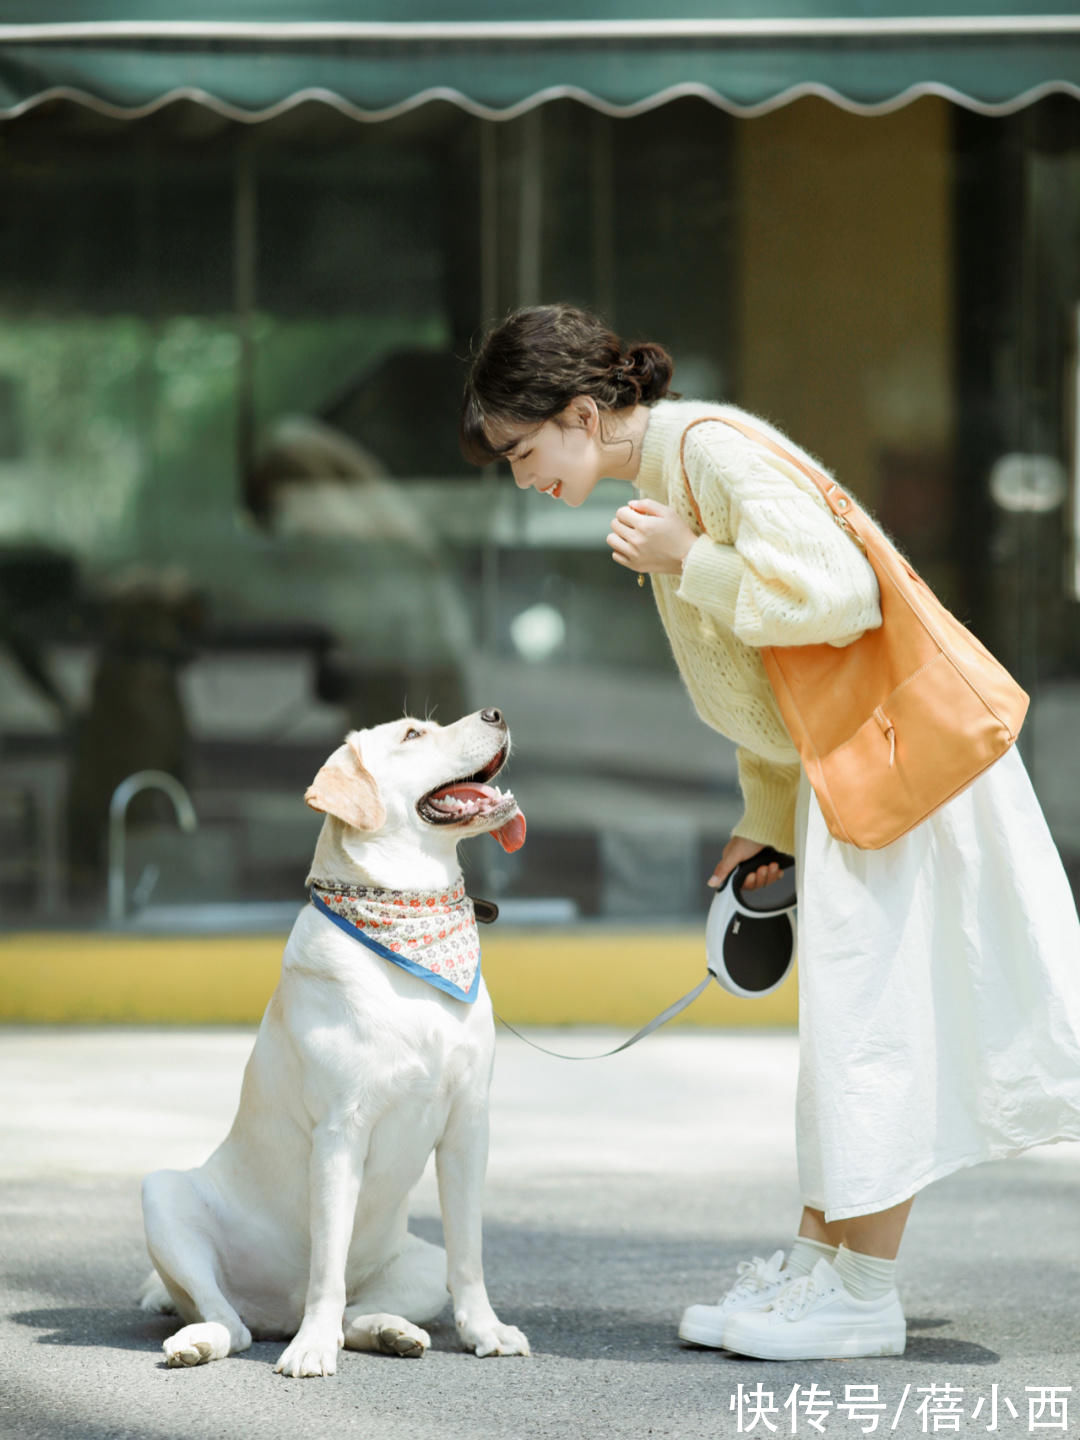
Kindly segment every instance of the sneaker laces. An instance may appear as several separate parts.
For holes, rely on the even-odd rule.
[[[814,1305],[819,1299],[839,1288],[837,1283],[819,1274],[819,1267],[810,1273],[794,1280],[779,1293],[772,1306],[785,1321],[800,1320]]]
[[[738,1278],[736,1282],[723,1298],[722,1303],[737,1299],[742,1299],[769,1289],[779,1279],[784,1260],[784,1252],[778,1249],[768,1260],[756,1255],[752,1260],[739,1262],[736,1273]]]

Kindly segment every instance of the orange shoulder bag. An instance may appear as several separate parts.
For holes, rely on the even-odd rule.
[[[1008,672],[941,603],[874,522],[838,485],[750,426],[719,416],[696,421],[684,431],[680,449],[683,479],[701,533],[706,529],[686,472],[683,449],[688,431],[700,423],[725,423],[805,473],[820,490],[837,524],[865,553],[878,579],[882,624],[843,648],[827,644],[761,648],[765,669],[780,710],[832,835],[861,849],[880,849],[902,836],[971,783],[1015,742],[1027,710],[1029,697]]]

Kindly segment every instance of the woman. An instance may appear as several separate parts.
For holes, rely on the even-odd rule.
[[[902,1354],[907,1330],[895,1282],[895,1259],[915,1192],[956,1169],[1057,1140],[1080,1138],[1080,924],[1066,877],[1016,748],[912,832],[880,851],[859,851],[830,835],[772,695],[759,651],[764,646],[850,643],[881,622],[875,573],[803,472],[725,423],[693,423],[727,416],[752,425],[805,463],[808,457],[766,423],[728,406],[666,399],[673,363],[658,344],[625,345],[593,315],[560,304],[517,311],[490,333],[473,361],[460,424],[463,452],[477,464],[507,460],[517,484],[579,507],[604,475],[626,481],[640,493],[617,511],[607,538],[615,563],[650,578],[678,668],[702,720],[735,741],[744,808],[709,885],[768,845],[796,854],[799,896],[800,1068],[796,1123],[802,1218],[790,1250],[741,1264],[737,1282],[716,1305],[691,1305],[679,1326],[683,1339],[765,1358],[800,1359]],[[749,883],[769,884],[777,867],[761,866]],[[705,526],[697,532],[687,481]]]

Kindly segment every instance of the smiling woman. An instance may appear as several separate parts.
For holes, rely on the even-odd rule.
[[[747,1261],[742,1277],[719,1303],[688,1307],[678,1333],[688,1341],[773,1360],[902,1354],[907,1329],[895,1281],[895,1259],[914,1193],[957,1168],[1080,1134],[1080,988],[1074,975],[1080,928],[1063,868],[1016,747],[907,833],[875,850],[834,838],[825,822],[830,797],[819,799],[802,767],[765,659],[797,648],[822,656],[821,698],[835,711],[845,745],[865,718],[835,679],[835,654],[866,638],[852,659],[895,642],[898,614],[883,599],[874,570],[839,512],[850,504],[836,482],[772,425],[726,403],[666,399],[672,361],[657,345],[623,346],[599,320],[563,304],[515,312],[484,340],[469,377],[461,423],[462,450],[472,461],[509,460],[516,484],[580,507],[604,475],[635,484],[642,497],[616,510],[607,539],[615,563],[649,577],[679,671],[703,722],[735,741],[744,806],[709,883],[718,888],[741,866],[744,892],[775,885],[782,868],[764,847],[797,857],[801,1056],[797,1132],[803,1212],[790,1252],[771,1266]],[[904,787],[912,784],[910,754],[893,731],[888,766]],[[860,768],[859,783],[874,794],[873,760]],[[932,753],[947,753],[944,728],[931,736]],[[965,1044],[956,1045],[956,1016],[965,1015]],[[989,899],[984,878],[1008,876]],[[787,1303],[762,1309],[783,1287]]]
[[[518,489],[533,489],[575,508],[581,507],[604,478],[636,484],[651,410],[667,393],[675,364],[665,349],[652,341],[626,345],[596,317],[565,304],[519,310],[487,338],[467,380],[460,429],[461,446],[465,457],[481,465],[500,458],[508,462]],[[679,575],[696,535],[674,510],[641,497],[616,511],[607,540],[614,562],[637,572],[641,585],[645,573]]]
[[[475,359],[467,384],[461,422],[461,439],[465,457],[478,465],[506,455],[517,443],[502,433],[501,426],[519,427],[518,434],[525,434],[560,414],[577,396],[590,396],[602,411],[612,414],[656,401],[668,391],[674,366],[664,347],[648,341],[627,346],[597,317],[569,305],[550,305],[518,311],[488,337]]]
[[[476,360],[467,383],[460,430],[464,456],[478,465],[506,459],[520,489],[533,488],[575,507],[582,505],[602,477],[633,480],[640,460],[640,441],[646,422],[646,409],[666,394],[674,368],[670,357],[660,344],[643,343],[627,346],[596,317],[566,305],[522,310],[491,336]]]

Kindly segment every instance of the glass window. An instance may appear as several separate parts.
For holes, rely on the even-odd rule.
[[[626,486],[606,481],[579,512],[516,491],[505,470],[472,471],[456,451],[458,397],[470,347],[486,323],[518,304],[560,298],[600,309],[621,333],[667,344],[683,395],[730,399],[782,426],[866,500],[947,601],[1010,665],[1034,696],[1022,746],[1073,879],[1080,879],[1080,763],[1073,754],[1078,715],[1076,357],[1080,307],[1080,105],[1058,96],[1007,119],[986,119],[933,99],[868,119],[811,99],[744,121],[692,99],[616,122],[566,100],[496,125],[435,103],[387,124],[359,126],[315,104],[250,130],[185,105],[124,125],[60,105],[5,126],[0,265],[0,922],[108,924],[110,798],[127,776],[150,769],[176,776],[192,799],[199,832],[184,833],[166,794],[150,788],[132,798],[124,822],[123,914],[297,901],[320,822],[302,803],[305,785],[345,732],[410,712],[446,720],[488,704],[506,712],[516,743],[509,779],[529,820],[529,845],[514,857],[483,841],[462,850],[470,883],[520,916],[688,919],[706,908],[705,881],[739,812],[732,745],[696,720],[648,593],[610,559],[604,536]]]

